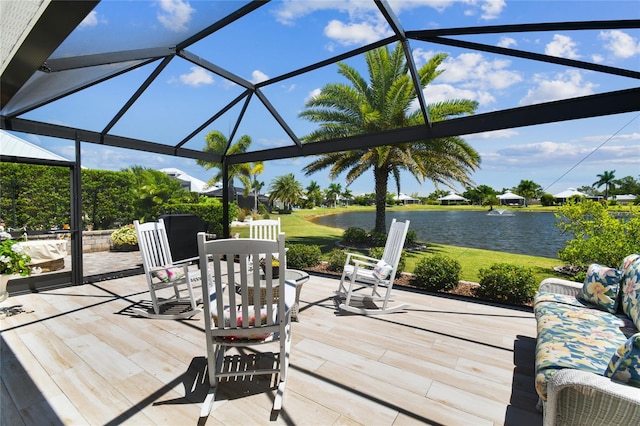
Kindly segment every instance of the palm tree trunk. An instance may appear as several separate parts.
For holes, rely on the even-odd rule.
[[[378,167],[374,167],[375,193],[376,214],[375,215],[375,232],[382,233],[386,233],[386,199],[388,183],[388,173]]]

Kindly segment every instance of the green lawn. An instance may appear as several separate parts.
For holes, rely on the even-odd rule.
[[[532,268],[536,279],[540,280],[552,276],[561,276],[553,271],[553,267],[561,264],[561,260],[540,257],[437,244],[428,244],[426,250],[418,252],[411,252],[407,253],[406,272],[413,272],[416,264],[421,258],[438,253],[446,255],[458,261],[462,267],[461,280],[477,282],[479,269],[488,267],[495,263],[505,263],[521,265]],[[373,211],[374,207],[351,206],[347,208],[319,208],[311,210],[297,210],[290,214],[280,215],[272,214],[271,218],[280,217],[283,231],[286,232],[287,243],[300,243],[318,245],[325,257],[335,246],[342,236],[344,230],[315,224],[310,220],[314,217],[322,215],[358,211]],[[395,210],[420,209],[445,209],[486,210],[486,208],[475,206],[435,206],[414,205],[410,206],[387,208],[387,214]],[[231,232],[238,232],[241,237],[248,237],[248,227],[234,227]],[[538,206],[533,206],[529,208],[520,208],[519,211],[527,210],[534,211],[548,210],[549,208]]]

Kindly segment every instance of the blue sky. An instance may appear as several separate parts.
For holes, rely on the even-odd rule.
[[[533,180],[550,193],[594,183],[604,170],[615,170],[615,177],[631,176],[640,180],[640,118],[638,112],[626,114],[463,136],[482,155],[482,168],[471,176],[474,181],[499,190],[516,186],[523,179]],[[304,1],[275,1],[244,18],[241,25],[232,25],[187,49],[246,79],[259,82],[391,35],[371,1]],[[428,104],[458,97],[478,101],[478,113],[638,86],[637,80],[445,46],[409,41],[418,67],[436,52],[449,54],[442,67],[446,71],[425,89]],[[178,142],[240,92],[239,87],[191,63],[173,61],[111,133],[171,144]],[[161,47],[184,37],[184,33],[207,23],[205,18],[239,3],[169,0],[161,1],[102,1],[58,53],[62,55],[144,47],[151,41]],[[405,30],[580,20],[640,19],[640,5],[636,0],[622,1],[480,1],[390,0]],[[640,31],[547,32],[476,36],[468,40],[636,70],[640,69]],[[140,84],[153,66],[148,66],[53,103],[24,116],[53,123],[100,130]],[[344,82],[335,65],[265,88],[266,95],[300,138],[312,130],[314,125],[297,118],[307,99],[317,93],[324,84]],[[155,168],[174,167],[207,182],[213,174],[187,159],[136,152],[83,143],[82,166],[115,171],[133,164]],[[259,106],[252,104],[238,132],[252,137],[254,150],[291,144],[287,136]],[[330,183],[327,170],[306,177],[301,170],[311,159],[298,158],[267,162],[259,179],[268,185],[274,177],[292,172],[305,186],[313,179],[324,188]],[[233,109],[186,145],[201,150],[206,132],[216,129],[229,135],[239,108]],[[71,142],[21,134],[24,138],[68,158],[74,158]],[[418,183],[410,174],[401,176],[401,192],[426,196],[435,189],[431,182]],[[349,187],[354,194],[373,192],[372,172],[368,172]],[[367,76],[361,57],[345,61]],[[187,105],[193,113],[176,121],[177,113]],[[104,40],[104,48],[96,40]]]

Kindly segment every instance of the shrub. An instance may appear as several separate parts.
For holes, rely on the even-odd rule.
[[[422,258],[416,265],[414,271],[414,282],[416,286],[424,288],[431,291],[450,290],[455,288],[458,284],[461,271],[461,266],[458,261],[447,256],[441,255],[433,255],[433,256]]]
[[[329,253],[328,264],[328,270],[335,272],[342,272],[346,259],[347,255],[345,250],[335,248]]]
[[[134,246],[138,244],[137,235],[133,224],[129,224],[115,230],[111,235],[111,239],[115,246],[120,246],[125,245]]]
[[[551,206],[555,205],[555,198],[552,194],[546,193],[540,197],[540,201],[542,206]]]
[[[405,247],[410,247],[414,245],[415,245],[418,240],[418,237],[416,231],[412,230],[408,230],[406,237],[405,243]]]
[[[294,244],[290,244],[286,255],[287,259],[287,267],[295,269],[302,269],[317,265],[321,262],[321,258],[322,254],[319,245]]]
[[[372,246],[375,247],[384,247],[386,243],[387,238],[387,234],[378,232],[372,231],[370,235],[370,241]]]
[[[406,265],[406,253],[403,249],[397,268],[396,275],[394,279],[400,276]],[[370,255],[368,256],[378,259],[382,258],[383,253],[384,249],[383,247],[374,247],[370,249]]]
[[[364,229],[356,227],[351,227],[344,231],[342,240],[344,244],[350,245],[351,244],[355,245],[359,245],[367,243],[368,239],[367,233]]]
[[[480,286],[474,289],[475,296],[485,299],[516,304],[523,304],[531,301],[536,293],[538,286],[531,269],[516,265],[501,263],[491,265],[489,268],[482,268],[479,270]]]

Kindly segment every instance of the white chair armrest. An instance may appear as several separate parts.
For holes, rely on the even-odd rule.
[[[539,292],[548,292],[552,293],[568,295],[577,296],[584,284],[568,280],[557,278],[547,278],[542,281],[539,287]]]
[[[544,425],[572,424],[577,425],[634,424],[640,417],[640,388],[638,388],[614,381],[601,375],[574,369],[562,369],[553,375],[548,382],[548,399],[544,406]]]
[[[366,261],[373,262],[374,264],[378,262],[380,260],[368,256],[357,253],[355,253],[347,252],[347,262],[345,263],[349,263],[352,258],[355,258],[355,260]]]
[[[371,267],[372,268],[376,266],[377,262],[377,260],[375,263],[367,261],[357,260],[358,259],[354,260],[353,259],[353,263],[359,268],[363,266]]]

